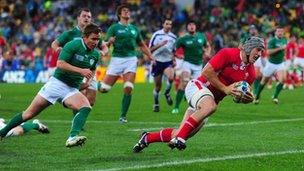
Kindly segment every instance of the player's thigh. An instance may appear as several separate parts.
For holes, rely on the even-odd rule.
[[[287,74],[286,70],[281,70],[277,71],[277,73],[278,81],[282,83],[286,80]]]
[[[70,96],[64,100],[64,104],[69,108],[73,109],[74,110],[78,110],[84,107],[91,107],[89,102],[88,100],[82,93],[78,92]]]
[[[94,103],[95,103],[97,91],[93,89],[87,88],[86,90],[86,94],[85,95],[89,101],[92,106]]]
[[[136,73],[132,72],[128,72],[124,74],[123,75],[123,81],[125,82],[129,82],[134,83],[135,79]]]
[[[23,113],[23,119],[27,120],[32,118],[39,114],[39,113],[50,105],[52,104],[46,100],[46,99],[41,96],[42,95],[37,94],[31,103],[28,107]]]
[[[116,82],[119,77],[118,75],[109,75],[107,74],[104,78],[102,82],[105,84],[110,85],[108,86],[113,86],[115,82]]]

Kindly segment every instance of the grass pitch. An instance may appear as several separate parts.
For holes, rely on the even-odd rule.
[[[246,105],[233,103],[231,98],[227,97],[220,105],[217,111],[209,119],[207,126],[194,137],[187,141],[187,149],[184,151],[170,150],[166,144],[160,143],[152,144],[140,154],[132,154],[132,147],[138,140],[140,133],[144,130],[152,131],[167,127],[177,127],[184,114],[171,114],[172,107],[167,106],[163,96],[160,97],[161,107],[159,113],[152,113],[152,107],[153,99],[152,94],[153,84],[136,84],[128,115],[129,123],[121,125],[118,121],[122,96],[122,85],[117,84],[108,94],[98,94],[97,101],[89,117],[85,127],[86,131],[81,133],[89,138],[83,147],[66,148],[65,143],[71,126],[72,114],[70,110],[64,108],[59,104],[52,106],[40,114],[38,118],[49,126],[51,133],[45,136],[34,131],[21,137],[11,137],[0,142],[0,170],[123,170],[133,170],[137,169],[144,170],[304,170],[304,149],[303,145],[304,119],[303,100],[304,88],[293,90],[284,90],[280,96],[280,104],[276,105],[271,102],[271,94],[273,90],[265,90],[259,105],[250,104]],[[39,90],[42,85],[32,84],[0,84],[0,117],[7,119],[11,118],[14,114],[25,109]],[[185,111],[187,104],[183,102],[180,111]],[[174,92],[171,97],[175,97]]]

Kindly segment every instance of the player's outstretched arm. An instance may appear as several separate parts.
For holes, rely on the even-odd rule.
[[[143,41],[142,40],[139,44],[139,46],[142,52],[146,55],[147,55],[147,56],[149,59],[150,60],[153,62],[154,60],[151,53],[149,49]]]

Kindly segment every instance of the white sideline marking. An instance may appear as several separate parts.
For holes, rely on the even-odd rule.
[[[138,165],[127,167],[120,167],[116,168],[102,169],[98,171],[111,171],[126,170],[143,169],[152,168],[156,168],[168,166],[172,166],[188,164],[197,163],[206,163],[216,161],[222,161],[240,159],[251,158],[255,157],[272,156],[283,155],[287,154],[291,154],[304,153],[304,150],[288,150],[288,151],[268,152],[255,153],[247,154],[231,155],[219,157],[204,158],[188,160],[177,160],[165,162],[157,164],[143,165]]]
[[[148,122],[134,121],[130,121],[126,124],[147,124],[164,125],[176,125],[180,123],[176,122]],[[106,124],[112,124],[121,123],[117,120],[118,121],[106,121],[96,120],[98,121],[91,120],[87,120],[86,123],[93,123],[97,124],[101,123]],[[70,123],[72,122],[72,118],[71,120],[45,120],[41,119],[42,122],[57,123]],[[304,121],[304,118],[303,119]]]
[[[261,124],[276,123],[288,122],[303,121],[304,119],[304,118],[295,118],[293,119],[277,119],[273,120],[259,121],[243,122],[227,123],[208,123],[203,127],[221,127],[232,126],[249,125]],[[156,130],[163,129],[163,127],[157,127],[159,128],[154,127],[156,128],[149,128],[131,129],[127,130],[130,131],[137,131],[152,130]]]

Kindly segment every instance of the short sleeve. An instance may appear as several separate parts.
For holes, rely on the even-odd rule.
[[[59,55],[59,60],[68,61],[72,58],[75,52],[75,49],[78,49],[76,48],[75,47],[75,45],[72,40],[71,42],[69,42],[64,46]]]
[[[68,41],[69,33],[70,32],[66,31],[64,32],[58,36],[56,40],[57,40],[60,46],[61,46],[65,45]]]

